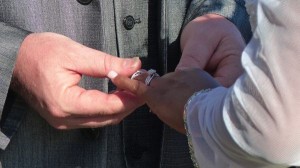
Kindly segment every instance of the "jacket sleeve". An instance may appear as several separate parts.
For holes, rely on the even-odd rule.
[[[239,30],[244,38],[246,42],[248,42],[252,36],[251,29],[248,17],[249,17],[245,7],[245,2],[242,0],[193,0],[190,5],[187,12],[185,19],[184,24],[185,25],[197,17],[203,15],[212,13],[217,14],[223,16],[232,22]]]
[[[21,44],[24,39],[29,33],[27,31],[12,27],[6,24],[7,23],[0,22],[0,117],[1,121],[0,142],[0,147],[1,149],[5,149],[9,142],[9,140],[12,134],[11,132],[8,133],[3,126],[3,125],[7,122],[3,121],[8,119],[8,117],[3,117],[5,116],[9,116],[8,114],[4,114],[5,109],[6,107],[8,94],[14,66],[18,51]]]

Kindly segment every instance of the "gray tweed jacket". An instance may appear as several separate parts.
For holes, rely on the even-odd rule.
[[[169,168],[182,167],[192,167],[186,137],[177,133],[160,122],[153,114],[149,113],[147,107],[142,107],[128,117],[119,125],[95,129],[82,129],[67,131],[59,131],[49,126],[37,113],[30,109],[18,95],[9,89],[14,64],[20,44],[29,32],[42,32],[49,31],[63,34],[87,46],[121,57],[140,56],[143,61],[144,68],[156,68],[162,74],[173,70],[180,57],[179,41],[180,31],[184,25],[196,17],[208,13],[215,13],[225,16],[235,24],[241,31],[247,42],[251,35],[243,0],[163,0],[159,1],[135,0],[31,0],[0,0],[0,116],[1,120],[0,143],[0,160],[3,167],[14,168],[34,167],[51,168],[86,167],[84,168],[103,167],[115,168],[130,167],[152,168],[157,167]],[[107,80],[84,77],[81,84],[85,88],[106,91],[113,89]],[[129,15],[135,19],[135,24],[128,22]],[[85,6],[78,2],[88,2]]]

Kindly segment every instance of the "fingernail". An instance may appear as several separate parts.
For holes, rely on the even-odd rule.
[[[124,67],[127,68],[136,68],[138,66],[140,61],[139,62],[139,57],[134,57],[130,59],[126,59],[124,63]]]
[[[110,79],[114,79],[117,75],[118,77],[118,73],[114,71],[109,71],[108,75],[107,75]]]

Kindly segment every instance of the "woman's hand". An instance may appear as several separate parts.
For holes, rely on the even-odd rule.
[[[132,80],[125,76],[119,75],[115,72],[111,71],[108,76],[117,87],[122,90],[131,92],[147,103],[153,113],[155,113],[160,119],[171,127],[182,133],[185,133],[183,117],[184,115],[184,107],[187,101],[194,93],[203,89],[212,88],[219,86],[219,85],[209,74],[204,71],[200,69],[192,68],[194,69],[189,69],[179,70],[175,72],[167,74],[161,77],[156,77],[151,81],[150,86],[145,85],[144,82],[148,74],[143,74],[136,78],[138,80]]]
[[[180,61],[176,69],[193,68],[199,68],[203,69],[208,72],[221,84],[226,87],[231,86],[235,81],[242,73],[243,71],[240,60],[242,52],[245,46],[244,40],[236,26],[228,20],[222,16],[214,14],[208,14],[199,17],[193,20],[184,27],[180,40],[181,44],[182,56]]]

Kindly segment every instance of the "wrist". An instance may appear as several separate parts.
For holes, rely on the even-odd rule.
[[[13,69],[13,71],[11,83],[10,88],[17,92],[18,91],[19,91],[20,86],[19,82],[20,83],[18,76],[19,68],[17,67],[19,67],[21,63],[20,63],[23,56],[25,52],[27,47],[26,47],[28,42],[28,40],[29,42],[32,37],[31,37],[33,33],[30,33],[26,36],[25,37],[21,43],[21,44],[17,52],[16,58],[15,65]]]

